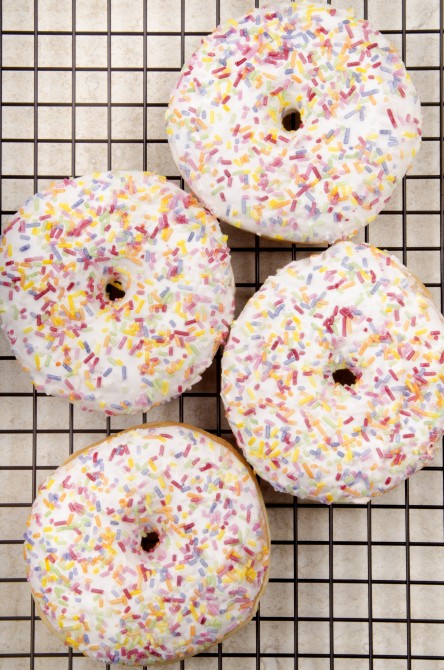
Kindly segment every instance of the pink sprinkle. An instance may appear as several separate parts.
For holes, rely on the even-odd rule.
[[[387,385],[386,387],[385,385],[384,389],[387,394],[390,398],[391,400],[395,400],[395,397]]]
[[[397,128],[397,124],[392,111],[391,109],[388,109],[387,112],[388,115],[393,128]]]

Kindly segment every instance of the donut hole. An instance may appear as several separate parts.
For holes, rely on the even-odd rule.
[[[294,109],[285,110],[282,117],[282,124],[285,130],[290,131],[296,131],[301,127],[302,123],[301,115],[299,111]]]
[[[335,382],[340,384],[343,386],[352,386],[356,383],[357,379],[356,375],[348,368],[342,368],[334,371],[332,376]]]
[[[141,547],[145,552],[150,553],[158,544],[160,540],[157,532],[153,531],[145,534],[141,539]]]
[[[109,300],[113,302],[119,300],[125,296],[125,292],[123,288],[122,283],[117,279],[113,279],[109,282],[108,282],[105,288],[106,295],[107,295]]]

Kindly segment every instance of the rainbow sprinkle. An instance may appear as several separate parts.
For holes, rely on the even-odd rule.
[[[249,470],[230,445],[198,429],[178,424],[152,424],[120,433],[75,455],[42,485],[33,506],[25,538],[25,555],[30,583],[37,606],[44,619],[66,644],[100,661],[132,665],[153,664],[195,654],[216,643],[252,617],[268,577],[269,536],[264,504],[257,484]],[[156,531],[160,542],[148,553],[141,549],[141,536]]]
[[[163,178],[150,173],[115,172],[65,180],[30,198],[11,221],[0,241],[0,320],[15,354],[32,377],[37,390],[65,397],[89,410],[101,410],[110,415],[145,411],[180,394],[201,379],[200,375],[210,364],[217,349],[227,336],[234,309],[234,282],[228,249],[218,223],[194,198]],[[124,296],[114,300],[109,297],[109,285],[122,289]]]
[[[259,475],[270,482],[276,490],[322,502],[363,502],[392,488],[424,466],[433,456],[434,447],[444,431],[444,320],[423,287],[395,257],[367,245],[341,241],[321,254],[291,263],[267,280],[259,291],[253,296],[232,328],[222,363],[222,395],[229,422],[239,445]],[[336,380],[339,370],[348,370],[348,383]]]
[[[407,170],[420,146],[421,112],[418,96],[399,56],[380,33],[348,11],[304,1],[295,3],[273,3],[226,23],[206,38],[185,67],[171,97],[166,116],[169,141],[174,159],[183,177],[196,194],[217,217],[233,225],[267,237],[300,242],[333,242],[355,233],[357,229],[374,220]],[[284,129],[282,117],[293,111],[301,113],[302,126],[295,132]]]

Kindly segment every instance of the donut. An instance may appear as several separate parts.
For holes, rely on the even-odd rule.
[[[341,502],[362,503],[397,486],[429,462],[444,429],[444,319],[433,304],[425,287],[393,256],[368,245],[343,241],[318,254],[291,263],[266,280],[262,287],[250,300],[232,328],[222,363],[222,395],[228,419],[238,444],[257,473],[276,489],[299,497],[324,503]]]
[[[157,175],[139,172],[108,172],[62,181],[28,199],[9,224],[0,240],[0,320],[15,355],[31,376],[38,391],[64,397],[85,409],[102,411],[106,414],[130,414],[143,411],[177,396],[197,382],[228,333],[234,310],[234,282],[228,248],[217,221],[198,204],[194,197]]]
[[[186,65],[171,96],[166,116],[169,141],[174,160],[187,184],[217,217],[233,225],[266,237],[305,243],[332,242],[349,237],[376,217],[409,167],[420,145],[421,127],[420,101],[401,59],[385,38],[365,21],[356,19],[350,11],[304,1],[295,3],[273,3],[224,24],[205,39]],[[296,130],[291,130],[292,115]]]
[[[97,660],[128,665],[154,665],[191,656],[222,640],[252,618],[268,578],[270,541],[265,508],[257,482],[243,459],[232,446],[221,439],[186,424],[158,423],[139,426],[120,433],[76,453],[42,485],[33,505],[25,537],[24,549],[28,578],[38,610],[46,624],[69,646]],[[141,537],[155,535],[148,551],[141,547]]]

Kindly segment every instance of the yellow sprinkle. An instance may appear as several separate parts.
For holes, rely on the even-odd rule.
[[[78,642],[70,636],[65,637],[65,641],[69,646],[73,647],[78,648],[80,643]]]
[[[271,200],[270,202],[270,206],[274,209],[277,209],[282,208],[292,203],[291,202],[290,200],[279,201],[275,200]]]
[[[299,405],[304,405],[309,402],[313,400],[314,398],[314,396],[312,395],[307,395],[306,397],[300,400],[299,401]]]
[[[249,568],[246,573],[246,575],[247,581],[252,582],[254,582],[257,576],[257,572],[252,568]]]
[[[251,399],[254,401],[256,400],[256,396],[252,389],[249,387],[246,388],[247,392]]]
[[[161,234],[162,240],[167,241],[168,241],[172,234],[173,230],[172,226],[167,228],[164,228],[161,232]]]
[[[191,602],[189,605],[189,608],[192,614],[194,619],[197,621],[199,620],[199,616],[193,604]]]
[[[310,478],[314,479],[315,477],[312,471],[308,465],[309,464],[304,463],[302,464],[305,471]]]

